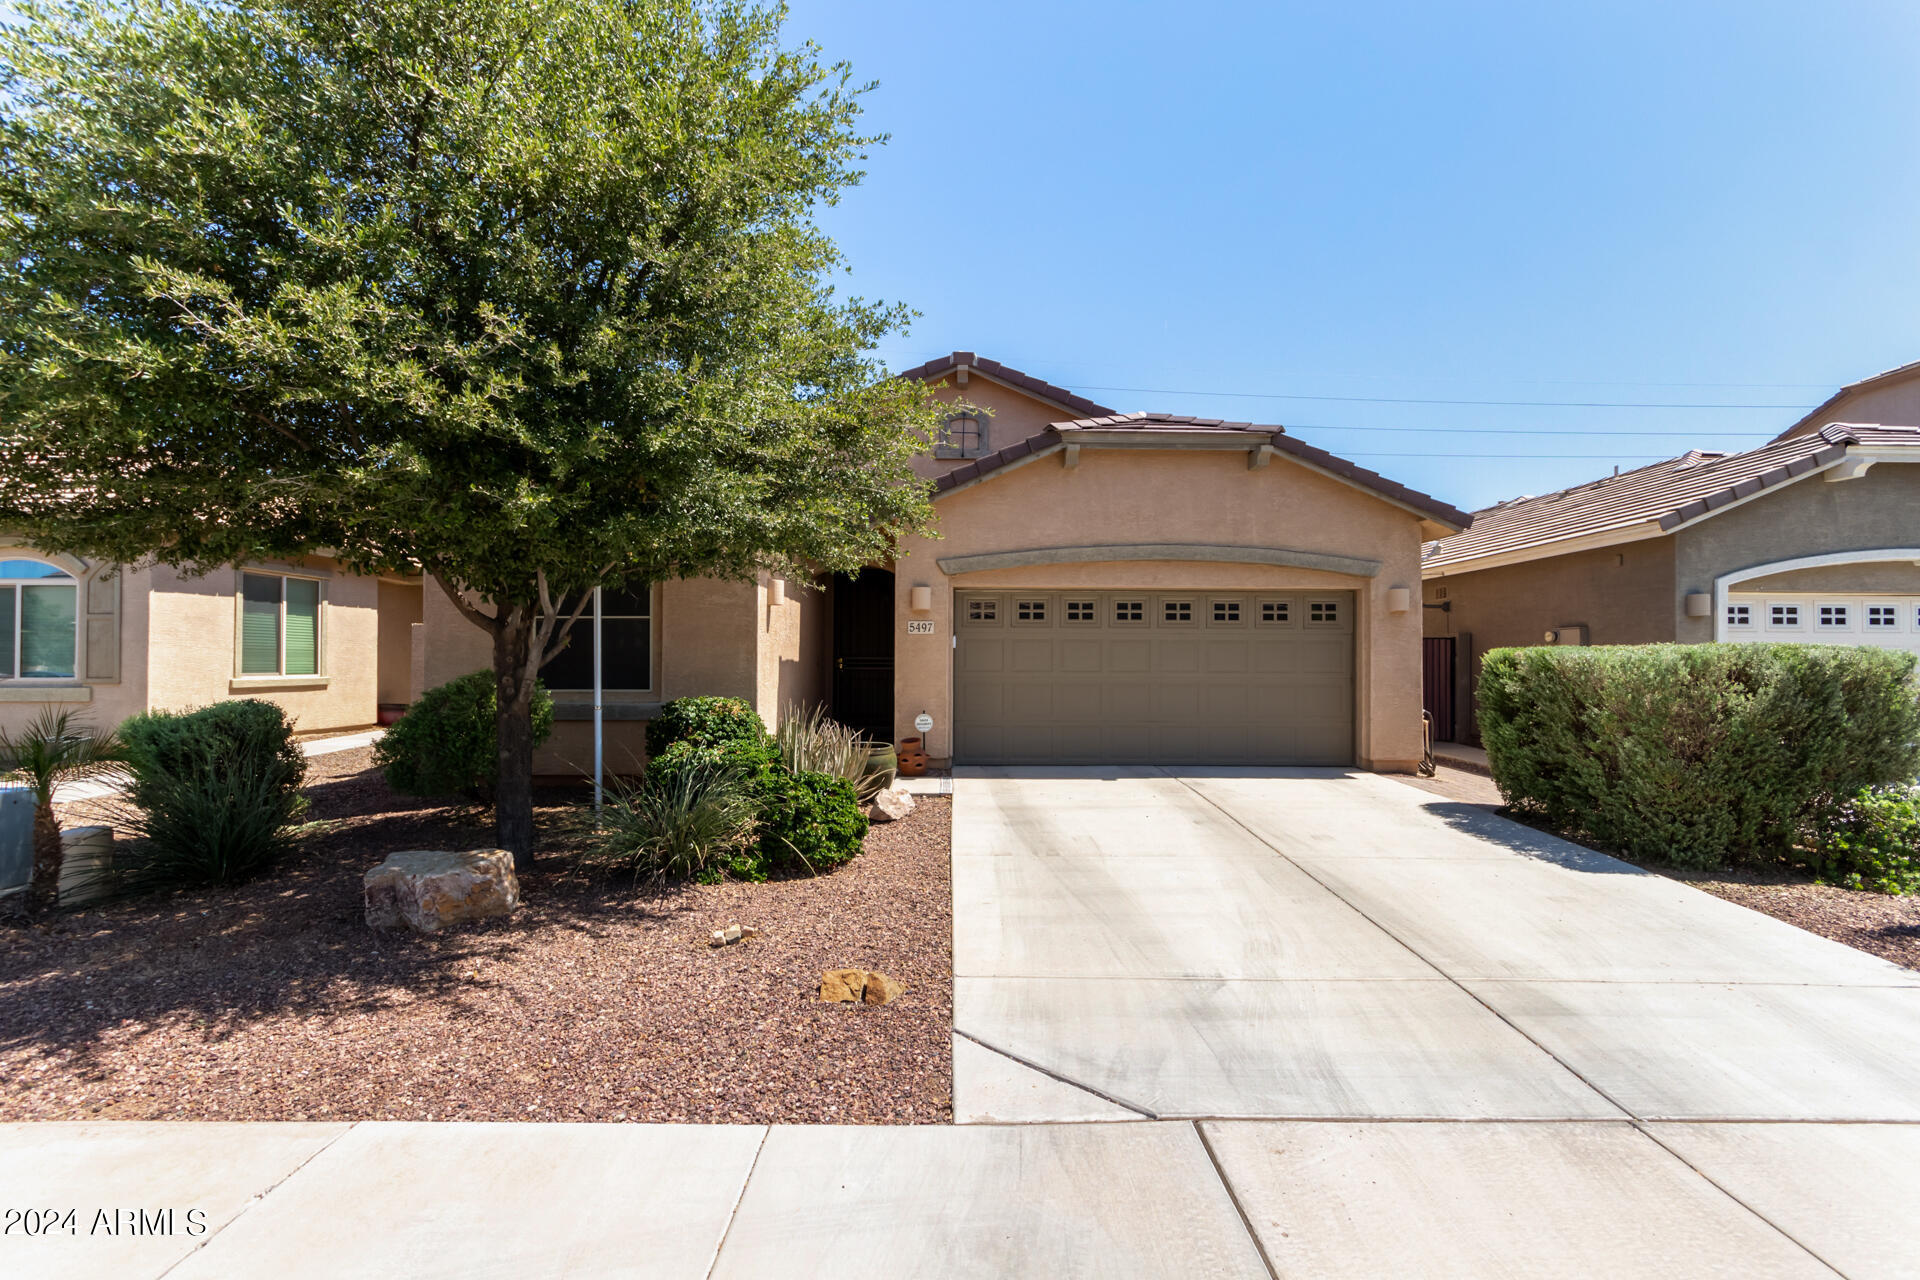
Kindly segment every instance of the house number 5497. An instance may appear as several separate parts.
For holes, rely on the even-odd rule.
[[[930,620],[908,620],[906,626],[908,635],[931,635],[935,633],[935,621]]]

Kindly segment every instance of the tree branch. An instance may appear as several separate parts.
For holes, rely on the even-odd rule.
[[[555,623],[547,639],[546,645],[541,648],[540,667],[544,665],[558,655],[572,627],[580,618],[592,600],[594,589],[590,587],[583,592],[579,603],[563,623]],[[596,583],[602,582],[616,567],[610,563],[602,568],[596,578]],[[544,577],[541,578],[543,597],[545,593]]]
[[[445,577],[429,571],[429,575],[439,584],[448,598],[467,619],[492,635],[499,635],[500,623],[497,617],[482,613],[471,605],[464,597],[463,592]]]

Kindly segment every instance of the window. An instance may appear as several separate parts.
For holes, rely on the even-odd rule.
[[[1069,600],[1065,605],[1067,622],[1092,622],[1096,620],[1095,609],[1095,602],[1090,600],[1077,601]]]
[[[0,679],[72,679],[77,672],[77,586],[72,576],[52,565],[35,560],[15,559],[0,561]]]
[[[1849,626],[1850,611],[1847,605],[1824,605],[1819,607],[1819,623],[1820,627],[1843,628]]]
[[[1216,623],[1239,623],[1241,619],[1241,607],[1238,601],[1215,601],[1212,605],[1212,620]]]
[[[240,675],[247,676],[311,676],[319,674],[321,584],[317,579],[248,572],[242,574]]]
[[[600,678],[603,690],[640,691],[651,689],[651,589],[649,583],[638,582],[602,589],[601,628],[606,650]],[[551,690],[591,691],[594,685],[594,644],[591,602],[570,629],[565,647],[540,671],[541,678]],[[576,599],[562,606],[566,614],[578,603]]]
[[[935,456],[945,458],[965,458],[978,456],[982,453],[985,440],[985,427],[979,416],[960,414],[947,420],[936,443]]]
[[[1144,602],[1137,600],[1115,601],[1114,606],[1114,622],[1119,623],[1140,623],[1144,621]]]
[[[977,598],[969,601],[967,608],[967,621],[975,623],[988,623],[997,622],[997,600],[990,598],[983,599]]]
[[[1798,627],[1800,623],[1798,606],[1774,604],[1770,608],[1770,625],[1776,627]]]
[[[1309,603],[1309,612],[1308,619],[1309,623],[1326,624],[1333,624],[1338,622],[1338,603],[1333,601],[1314,601]]]
[[[1015,620],[1019,622],[1045,622],[1047,618],[1046,600],[1042,599],[1015,601]]]
[[[1191,601],[1165,601],[1163,608],[1163,621],[1169,623],[1190,623],[1193,619],[1193,607]]]
[[[1885,605],[1872,605],[1866,607],[1866,620],[1868,628],[1892,628],[1897,626],[1897,612],[1895,606]]]
[[[1751,605],[1728,605],[1726,613],[1726,622],[1729,627],[1750,627],[1752,623],[1752,616]]]
[[[1261,622],[1268,624],[1287,624],[1290,620],[1290,607],[1287,601],[1268,601],[1261,604]]]

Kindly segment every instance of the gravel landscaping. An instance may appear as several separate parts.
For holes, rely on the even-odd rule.
[[[1638,864],[1647,870],[1685,882],[1712,894],[1910,968],[1920,969],[1920,896],[1898,896],[1850,890],[1814,883],[1805,877],[1786,873],[1762,873],[1731,870],[1699,871],[1657,864]],[[1434,778],[1401,777],[1397,780],[1447,798],[1498,810],[1504,801],[1490,777],[1441,765]]]
[[[511,918],[466,926],[439,939],[370,931],[361,920],[360,876],[399,848],[474,848],[490,843],[485,811],[394,796],[361,749],[311,760],[312,828],[292,861],[245,888],[110,905],[0,930],[0,1113],[11,1119],[340,1120],[374,1119],[942,1124],[951,1120],[951,911],[948,801],[925,797],[906,820],[874,827],[862,856],[829,876],[754,884],[650,886],[578,871],[579,792],[541,796],[542,868],[522,880],[525,906]],[[885,1007],[820,1003],[816,997],[823,969],[877,969],[905,984],[905,994]],[[64,807],[65,825],[102,820],[107,801]],[[714,950],[711,931],[735,922],[754,932],[741,943]]]

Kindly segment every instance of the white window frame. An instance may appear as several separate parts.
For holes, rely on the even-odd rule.
[[[11,590],[13,594],[12,665],[13,676],[0,677],[0,684],[24,686],[70,685],[81,678],[80,636],[85,619],[79,574],[39,555],[17,554],[0,554],[0,560],[16,560],[45,565],[58,573],[61,578],[0,578],[0,591]],[[75,611],[72,670],[69,675],[28,677],[20,675],[23,602],[19,588],[26,586],[62,586],[62,580],[75,591]]]
[[[1729,629],[1736,629],[1744,633],[1752,631],[1756,626],[1752,611],[1754,606],[1748,602],[1728,603],[1724,608],[1723,625]],[[1736,621],[1735,615],[1737,610],[1740,615]]]
[[[250,685],[322,682],[329,679],[328,646],[329,622],[329,579],[322,574],[271,568],[241,568],[236,572],[233,671],[233,683]],[[274,673],[245,672],[244,665],[245,578],[249,575],[282,579],[278,610],[278,671]],[[288,578],[317,583],[316,644],[316,671],[310,674],[286,674],[286,593],[285,582]]]

